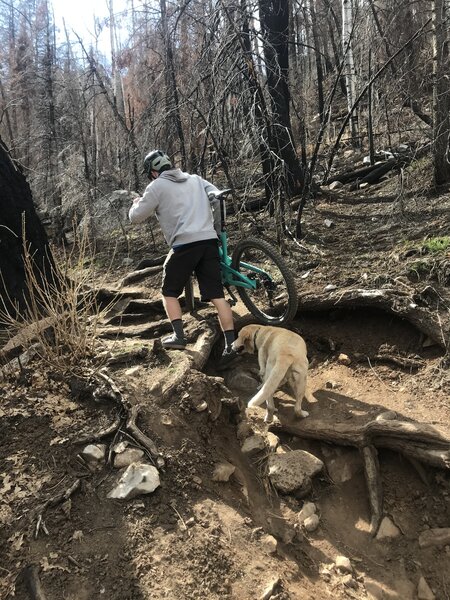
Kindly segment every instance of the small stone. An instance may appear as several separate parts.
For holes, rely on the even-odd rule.
[[[368,187],[369,187],[369,183],[368,182],[364,182],[359,185],[359,186],[360,189],[364,189]]]
[[[260,600],[270,600],[270,599],[276,592],[281,583],[281,581],[279,577],[278,577],[272,581],[267,587],[264,591],[260,598]]]
[[[317,514],[313,514],[305,519],[303,523],[304,528],[309,532],[313,532],[314,531],[318,528],[319,524],[319,518]]]
[[[335,560],[335,564],[336,568],[343,572],[351,573],[353,570],[350,559],[344,556],[340,555],[341,556],[337,556]]]
[[[236,433],[238,440],[242,442],[244,440],[251,435],[252,435],[252,428],[248,421],[243,420],[238,424]]]
[[[399,529],[392,521],[389,517],[385,516],[382,520],[378,531],[376,537],[377,540],[383,540],[397,537],[402,533]]]
[[[351,574],[346,574],[342,579],[344,586],[354,589],[357,589],[358,586],[356,581],[353,578]]]
[[[128,467],[121,476],[115,488],[108,494],[107,498],[122,499],[129,499],[141,494],[145,494],[153,492],[160,485],[159,474],[157,469],[151,465],[140,463],[133,463]]]
[[[196,522],[194,517],[192,517],[188,519],[185,524],[186,524],[187,527],[191,527],[195,525]]]
[[[126,257],[122,259],[122,265],[125,266],[129,266],[133,264],[133,259],[129,257]]]
[[[444,546],[450,544],[450,528],[436,528],[421,532],[419,538],[419,545],[421,548],[433,546]]]
[[[342,182],[338,181],[333,181],[329,186],[329,190],[334,190],[342,188],[343,186]]]
[[[417,592],[418,596],[418,600],[434,600],[435,596],[428,584],[423,576],[419,578],[419,580]]]
[[[303,450],[294,450],[281,454],[276,453],[269,455],[267,463],[269,478],[276,489],[283,493],[291,493],[295,491],[296,494],[303,495],[309,491],[311,487],[311,478],[322,470],[324,465],[322,461],[312,454]]]
[[[326,390],[327,389],[338,389],[341,387],[340,384],[339,384],[334,381],[330,380],[325,383]]]
[[[277,436],[273,433],[269,431],[266,435],[267,440],[269,448],[271,451],[275,451],[279,445],[280,441],[279,437]]]
[[[208,407],[208,405],[206,401],[201,401],[201,402],[193,404],[193,407],[196,412],[201,412],[205,411]]]
[[[333,221],[329,219],[325,219],[324,222],[324,223],[327,228],[332,228],[330,227],[334,226],[334,222]]]
[[[277,541],[274,537],[270,535],[265,535],[261,540],[261,542],[265,552],[269,554],[273,554],[276,553],[277,549]]]
[[[349,356],[347,354],[341,353],[340,355],[339,353],[338,360],[337,358],[339,364],[342,364],[347,366],[351,364],[351,360]]]
[[[192,479],[192,481],[196,484],[200,486],[203,483],[201,478],[197,476],[193,476]]]
[[[265,450],[266,447],[264,438],[259,435],[253,435],[245,439],[241,449],[244,454],[254,454]]]
[[[306,519],[316,513],[316,505],[312,502],[306,502],[298,514],[298,519],[299,523],[303,523]]]
[[[135,448],[129,448],[116,455],[114,459],[114,467],[118,469],[122,468],[127,467],[133,463],[136,462],[136,463],[140,461],[140,459],[144,457],[144,453],[142,450]]]
[[[324,288],[324,292],[336,290],[337,289],[337,285],[333,284],[327,284]]]
[[[97,462],[101,461],[105,459],[106,449],[106,444],[89,444],[82,450],[81,454],[83,458],[90,462]]]
[[[141,371],[143,371],[143,367],[141,365],[137,365],[130,368],[125,371],[125,375],[130,376],[135,376]]]
[[[222,482],[228,482],[231,476],[235,471],[236,467],[230,463],[225,461],[221,463],[218,463],[215,467],[214,472],[212,478],[213,481]]]

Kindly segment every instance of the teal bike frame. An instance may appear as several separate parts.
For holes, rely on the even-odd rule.
[[[241,287],[252,290],[256,290],[258,286],[258,281],[243,274],[232,268],[232,260],[228,253],[228,241],[226,231],[225,216],[224,201],[223,197],[219,196],[221,220],[221,231],[219,235],[220,242],[219,246],[219,250],[223,284],[228,290],[230,286]],[[240,266],[251,272],[261,275],[271,281],[269,274],[255,266],[245,262],[240,262]]]

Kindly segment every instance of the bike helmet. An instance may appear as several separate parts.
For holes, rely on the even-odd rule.
[[[160,150],[154,150],[147,154],[144,160],[144,171],[149,177],[152,170],[159,172],[165,170],[172,168],[172,163],[170,159],[167,154]]]

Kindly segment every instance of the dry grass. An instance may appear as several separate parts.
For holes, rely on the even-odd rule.
[[[86,235],[78,236],[70,251],[64,250],[59,254],[51,273],[43,277],[34,260],[29,244],[24,240],[23,247],[23,256],[27,296],[24,310],[17,309],[17,315],[11,316],[6,310],[6,303],[0,304],[0,324],[5,328],[10,339],[27,330],[26,338],[38,343],[38,355],[52,370],[65,375],[83,376],[87,369],[92,374],[92,360],[99,349],[98,328],[105,314],[112,305],[101,306],[98,301],[96,292],[101,287],[104,276],[95,271],[92,249]]]

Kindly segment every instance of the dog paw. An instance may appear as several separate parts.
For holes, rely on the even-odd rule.
[[[302,410],[298,411],[295,411],[296,416],[299,418],[305,418],[309,416],[309,412]]]

